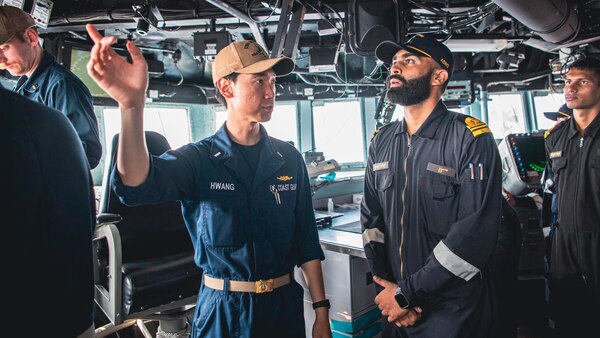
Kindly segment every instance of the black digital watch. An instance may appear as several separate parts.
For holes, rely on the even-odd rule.
[[[410,304],[408,300],[403,293],[400,287],[396,288],[395,299],[398,304],[401,308],[406,309],[410,308]]]

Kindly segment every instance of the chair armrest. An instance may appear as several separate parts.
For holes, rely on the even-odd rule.
[[[102,285],[100,276],[95,276],[95,301],[113,324],[118,325],[124,320],[121,315],[122,309],[122,254],[121,239],[118,228],[112,223],[104,223],[97,226],[94,235],[93,241],[95,249],[93,253],[97,253],[97,248],[100,241],[106,241],[108,254],[108,287],[106,288]],[[97,268],[95,270],[97,275],[104,272]],[[99,264],[98,259],[94,259]]]
[[[121,221],[122,221],[122,217],[118,214],[106,213],[101,213],[97,215],[96,220],[96,225],[97,227],[108,223],[117,223]]]

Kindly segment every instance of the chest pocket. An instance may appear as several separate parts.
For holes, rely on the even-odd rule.
[[[554,177],[554,183],[557,190],[556,189],[557,193],[560,186],[561,176],[564,176],[565,171],[568,162],[566,157],[561,157],[553,159],[552,160],[552,169]]]
[[[392,173],[388,170],[383,170],[379,171],[376,171],[374,175],[374,183],[376,190],[382,192],[386,190],[392,186],[393,181],[393,177]]]
[[[419,223],[430,231],[440,235],[446,235],[449,230],[449,226],[454,220],[456,213],[458,201],[457,196],[458,186],[456,178],[427,171],[426,171],[419,176],[419,187],[418,187],[420,207],[423,212],[419,215]]]
[[[595,169],[600,170],[600,148],[598,148],[597,150],[596,148],[595,156],[592,156],[591,165],[591,167]],[[600,173],[600,172],[596,172],[597,174]]]
[[[256,209],[258,213],[255,218],[260,219],[264,217],[264,222],[266,225],[266,236],[275,247],[279,248],[284,252],[292,246],[296,229],[296,217],[303,217],[300,215],[296,215],[297,195],[297,183],[289,183],[269,185],[262,190],[263,195],[261,206]]]
[[[202,202],[202,227],[201,236],[204,243],[209,247],[219,249],[223,251],[232,251],[241,247],[245,240],[246,227],[246,222],[248,218],[247,209],[244,205],[245,198],[239,194],[219,193],[213,193],[210,199]]]

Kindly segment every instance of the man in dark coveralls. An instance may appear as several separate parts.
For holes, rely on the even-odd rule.
[[[598,337],[597,322],[600,317],[600,59],[589,57],[574,61],[569,67],[565,77],[564,93],[567,106],[573,110],[573,117],[556,125],[546,132],[545,143],[549,166],[553,175],[558,214],[551,246],[550,285],[550,298],[551,316],[555,324],[555,329],[558,337]]]
[[[488,126],[477,119],[447,110],[441,98],[453,70],[453,55],[445,45],[427,36],[417,35],[402,45],[387,40],[376,48],[377,59],[391,64],[387,85],[387,100],[404,107],[405,114],[403,120],[390,123],[376,132],[370,145],[361,213],[365,253],[376,281],[383,289],[374,300],[383,313],[383,337],[434,337],[479,338],[492,336],[495,309],[488,263],[495,251],[501,219],[501,167],[497,147]]]

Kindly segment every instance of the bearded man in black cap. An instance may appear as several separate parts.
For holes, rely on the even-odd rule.
[[[404,107],[404,119],[387,124],[375,132],[370,145],[361,210],[362,233],[365,253],[376,282],[383,289],[374,300],[383,314],[383,337],[491,337],[497,312],[493,299],[489,262],[495,251],[501,219],[501,164],[496,144],[488,126],[475,118],[448,110],[441,99],[453,71],[453,53],[442,43],[424,35],[417,35],[402,45],[387,40],[376,48],[376,58],[391,65],[387,83],[387,101]]]

